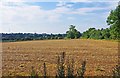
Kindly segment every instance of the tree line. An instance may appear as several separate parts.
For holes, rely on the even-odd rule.
[[[63,38],[67,35],[65,34],[51,34],[53,33],[49,34],[43,33],[42,34],[32,33],[1,33],[2,37],[2,41],[5,42],[10,42],[17,41],[21,41],[34,40],[42,40],[55,39],[65,39]]]
[[[87,38],[92,39],[112,39],[112,35],[110,33],[110,29],[109,28],[103,29],[104,28],[101,29],[89,28],[87,31],[83,32],[82,38],[86,38],[89,39]]]

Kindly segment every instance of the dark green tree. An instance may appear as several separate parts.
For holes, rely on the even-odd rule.
[[[120,5],[118,5],[115,10],[112,10],[109,15],[107,19],[107,24],[110,25],[110,38],[113,39],[120,39]]]
[[[77,38],[76,39],[80,37],[81,35],[81,34],[77,29],[76,31],[75,26],[71,25],[70,26],[69,31],[66,32],[67,36],[67,38],[73,39]]]
[[[89,28],[87,31],[83,32],[82,37],[83,38],[92,38],[96,35],[95,34],[96,29],[94,28]]]
[[[100,29],[96,30],[95,30],[94,34],[95,32],[95,36],[92,38],[97,39],[103,39],[102,35],[102,31]]]
[[[101,30],[102,35],[102,39],[110,39],[110,29],[108,28]]]

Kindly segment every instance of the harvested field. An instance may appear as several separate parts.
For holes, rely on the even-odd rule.
[[[112,75],[112,70],[115,65],[117,65],[118,59],[118,43],[116,42],[111,41],[93,40],[79,39],[75,39],[77,40],[46,40],[32,41],[14,42],[7,42],[3,43],[3,47],[2,60],[2,71],[3,76],[14,75],[20,75],[25,76],[30,75],[31,71],[31,66],[34,66],[36,71],[39,75],[42,75],[43,73],[43,63],[45,62],[47,66],[47,75],[54,76],[56,75],[56,69],[57,55],[61,53],[59,52],[66,52],[66,59],[69,55],[70,58],[74,58],[75,62],[75,71],[79,66],[80,68],[81,62],[82,60],[86,60],[86,62],[87,62],[85,75],[88,76],[102,76],[100,75],[108,76]]]

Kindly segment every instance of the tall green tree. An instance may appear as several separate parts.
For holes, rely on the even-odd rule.
[[[76,31],[75,26],[71,25],[70,26],[69,31],[66,32],[67,36],[67,38],[73,39],[77,38],[76,39],[80,37],[81,35],[81,34],[77,29]]]
[[[118,5],[115,10],[112,10],[109,15],[107,19],[107,24],[110,25],[110,38],[113,39],[120,39],[120,5]]]

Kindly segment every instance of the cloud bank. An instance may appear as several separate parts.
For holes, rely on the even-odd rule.
[[[62,33],[69,27],[66,27],[64,26],[72,23],[73,24],[79,24],[79,23],[83,24],[81,20],[81,22],[79,22],[80,20],[77,19],[87,20],[93,16],[98,15],[98,12],[96,11],[110,10],[114,8],[117,4],[117,2],[108,2],[109,6],[101,7],[82,7],[74,8],[73,6],[80,1],[81,2],[92,1],[94,0],[74,0],[69,0],[69,2],[71,1],[72,3],[73,4],[69,4],[68,2],[61,1],[63,0],[57,2],[55,8],[53,9],[47,10],[42,7],[42,6],[26,4],[28,0],[17,0],[18,1],[12,0],[5,0],[1,2],[0,1],[1,7],[0,9],[1,11],[0,17],[2,18],[2,25],[1,23],[0,28],[2,28],[2,30],[0,29],[1,32],[9,32],[10,29],[13,32],[38,32],[40,33],[45,32],[49,33],[53,32],[57,33],[58,32]],[[99,17],[100,18],[105,18],[108,13],[110,12],[102,12],[103,16]],[[35,2],[39,0],[37,0],[29,0],[31,2]],[[85,29],[87,28],[81,27],[81,29]],[[88,24],[90,23],[89,21]],[[95,19],[97,19],[96,17]],[[49,8],[49,5],[48,6]]]

